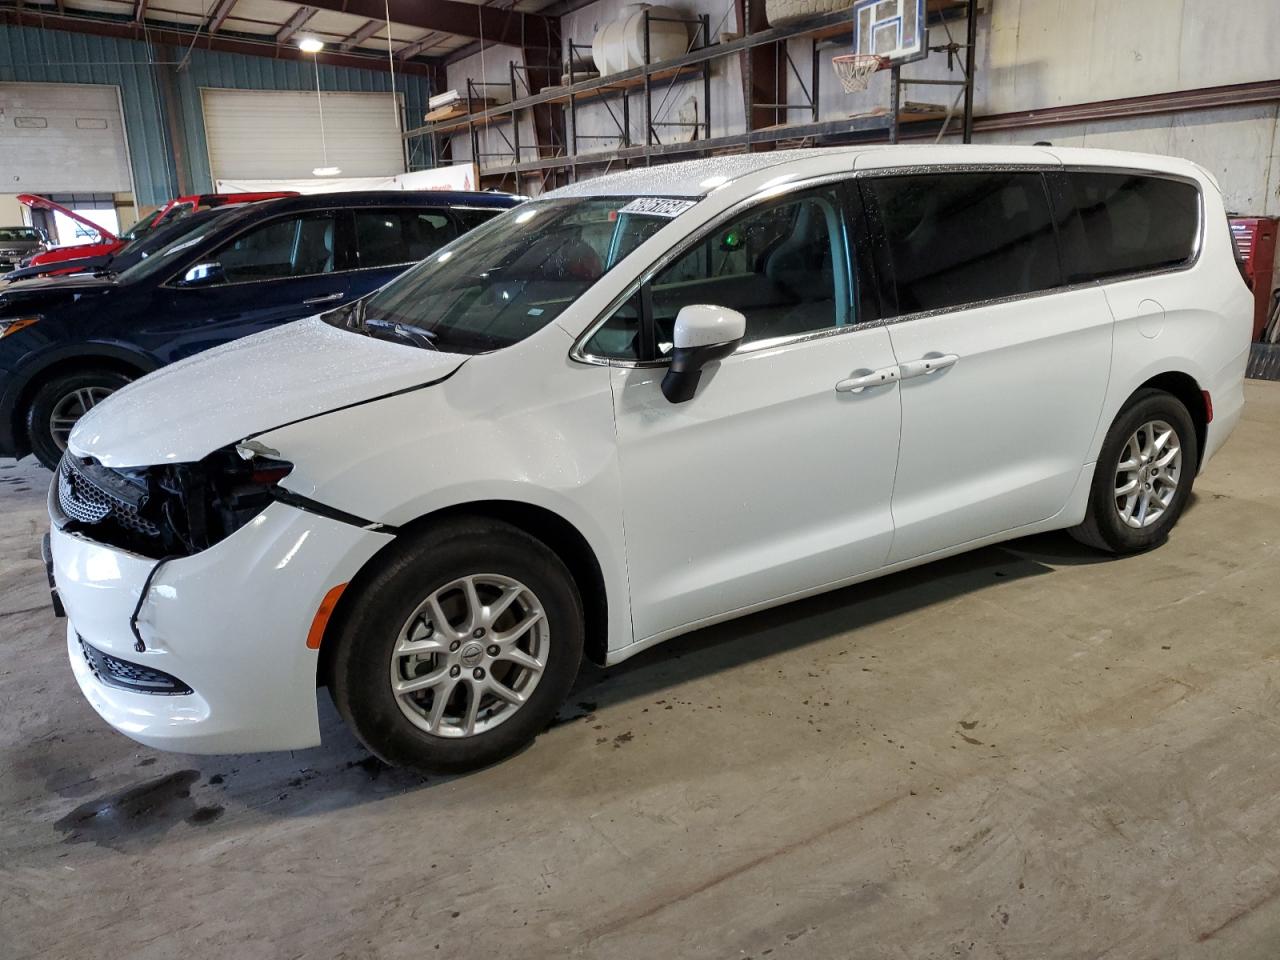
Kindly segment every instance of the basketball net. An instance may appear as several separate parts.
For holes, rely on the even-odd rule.
[[[835,56],[832,61],[833,68],[845,92],[850,93],[865,91],[873,74],[889,65],[888,58],[873,54],[854,53]]]

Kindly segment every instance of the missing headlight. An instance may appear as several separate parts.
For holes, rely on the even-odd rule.
[[[94,539],[147,557],[184,556],[199,552],[228,537],[270,505],[274,488],[293,468],[287,461],[259,456],[245,461],[232,446],[217,451],[197,462],[116,471],[66,454],[58,470],[57,501],[69,524]]]

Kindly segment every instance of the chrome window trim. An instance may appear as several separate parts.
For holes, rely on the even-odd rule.
[[[958,163],[896,166],[827,174],[785,185],[785,189],[769,188],[767,199],[756,195],[743,199],[708,222],[698,233],[684,239],[648,268],[637,281],[612,302],[574,343],[569,353],[570,359],[582,363],[632,369],[659,368],[669,365],[669,359],[641,361],[602,357],[585,352],[585,344],[626,300],[635,295],[639,288],[673,260],[750,205],[798,190],[831,182],[908,175],[935,175],[941,173],[1027,172],[1042,173],[1096,173],[1136,175],[1177,181],[1194,187],[1197,197],[1197,223],[1192,255],[1185,261],[1177,265],[1070,284],[1042,290],[881,318],[844,327],[835,327],[744,345],[734,352],[734,356],[937,316],[1082,290],[1189,271],[1198,264],[1203,248],[1205,229],[1205,206],[1202,183],[1194,178],[1183,174],[1133,167],[1046,162],[1042,164]]]

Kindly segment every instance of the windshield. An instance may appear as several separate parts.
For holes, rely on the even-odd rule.
[[[483,353],[514,344],[546,326],[623,258],[677,214],[693,205],[693,201],[626,197],[591,197],[542,200],[519,206],[458,239],[359,304],[356,309],[334,316],[330,322],[368,335],[447,352]]]
[[[203,242],[226,223],[239,217],[240,208],[233,208],[218,216],[211,218],[192,230],[186,231],[169,243],[152,252],[135,264],[120,272],[119,277],[122,282],[137,282],[167,270],[175,270],[183,264],[186,255],[195,247]]]
[[[34,228],[22,227],[0,227],[0,241],[22,241],[26,242],[31,241],[38,242],[42,239],[39,234]]]
[[[136,223],[129,230],[119,234],[120,239],[127,241],[132,241],[137,240],[149,233],[157,225],[155,216],[140,220]]]

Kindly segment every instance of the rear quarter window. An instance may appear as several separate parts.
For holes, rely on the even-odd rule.
[[[1064,233],[1071,282],[1122,277],[1126,275],[1176,267],[1188,262],[1195,256],[1200,232],[1200,200],[1198,188],[1189,182],[1150,175],[1079,171],[1067,173],[1066,202],[1071,204],[1078,219],[1078,229]]]

